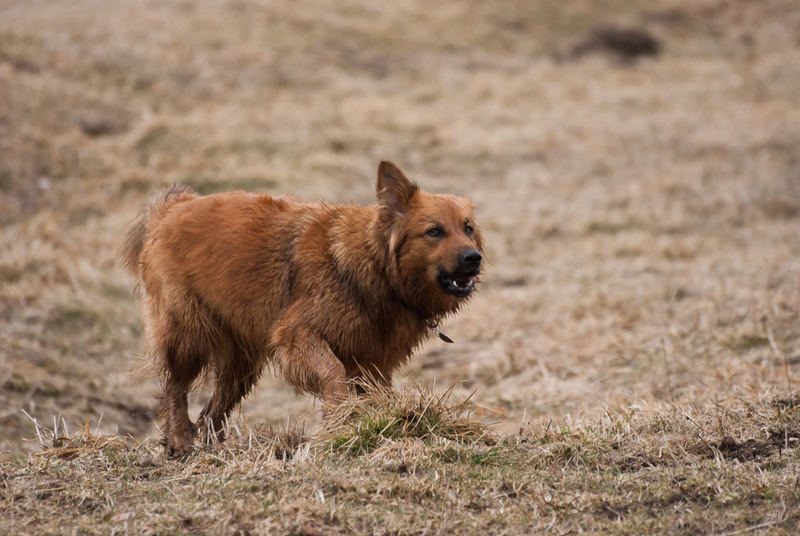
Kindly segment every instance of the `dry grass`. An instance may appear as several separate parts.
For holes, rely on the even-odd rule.
[[[628,532],[789,532],[797,518],[795,401],[800,370],[800,91],[800,9],[793,0],[716,0],[527,2],[366,2],[225,0],[205,3],[80,0],[68,3],[0,2],[0,448],[3,452],[3,522],[15,532],[72,532],[88,517],[87,531],[190,532],[246,531],[399,533],[540,530]],[[491,251],[486,283],[466,312],[442,328],[457,344],[429,343],[394,387],[415,401],[416,385],[453,387],[451,400],[470,399],[471,415],[492,430],[459,444],[433,426],[428,437],[417,437],[428,416],[418,407],[403,417],[374,404],[350,424],[386,419],[369,441],[343,424],[340,452],[312,441],[276,433],[288,421],[321,438],[313,404],[268,376],[242,408],[242,422],[263,424],[183,464],[165,465],[151,439],[155,382],[134,373],[141,356],[140,328],[130,283],[112,262],[116,244],[150,192],[173,182],[186,182],[205,192],[242,188],[361,203],[372,202],[375,165],[382,157],[396,161],[428,190],[464,193],[474,200]],[[662,43],[660,55],[626,63],[602,51],[571,60],[568,53],[600,24],[646,29]],[[40,454],[35,428],[23,409],[42,426],[57,417],[59,435],[90,419],[94,427],[62,442],[72,459]],[[195,413],[204,401],[200,391],[191,402]]]
[[[94,435],[87,426],[72,436],[39,427],[43,451],[32,456],[7,456],[2,465],[3,482],[0,527],[5,533],[264,534],[511,534],[550,531],[563,533],[590,531],[625,534],[660,533],[680,534],[793,533],[800,521],[800,500],[797,443],[800,439],[800,422],[796,405],[768,397],[757,400],[732,400],[689,410],[666,404],[631,407],[625,413],[609,412],[595,420],[574,419],[541,427],[525,424],[517,434],[498,440],[463,414],[464,403],[452,404],[435,392],[421,389],[393,394],[379,392],[349,404],[344,426],[310,438],[295,430],[255,429],[232,424],[226,444],[204,448],[181,463],[165,459],[158,444]],[[376,421],[390,423],[399,419],[406,424],[398,428],[385,425],[376,433]],[[422,414],[431,427],[418,426]]]
[[[480,422],[469,417],[475,408],[466,400],[457,404],[448,404],[452,389],[440,395],[417,386],[417,391],[405,390],[398,393],[385,388],[366,385],[364,395],[340,406],[328,416],[325,423],[326,431],[321,437],[330,444],[331,450],[356,456],[370,453],[380,448],[388,441],[398,438],[416,438],[426,441],[434,438],[457,443],[493,442]]]

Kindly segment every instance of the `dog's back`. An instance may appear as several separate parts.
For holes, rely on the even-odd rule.
[[[307,226],[312,205],[241,192],[234,192],[205,197],[199,197],[174,205],[151,232],[141,254],[142,280],[146,290],[146,302],[152,310],[145,313],[182,317],[180,322],[190,333],[203,331],[210,326],[223,325],[226,329],[215,334],[216,345],[221,338],[237,336],[240,344],[263,345],[266,341],[265,323],[270,325],[289,297],[290,268],[286,262],[291,256],[292,247]]]

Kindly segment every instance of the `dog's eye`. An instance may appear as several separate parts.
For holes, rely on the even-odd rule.
[[[472,235],[474,231],[474,227],[469,224],[465,224],[465,229],[464,227],[465,234],[470,235]]]
[[[426,231],[426,235],[432,237],[439,237],[443,235],[443,230],[438,227],[432,227]]]

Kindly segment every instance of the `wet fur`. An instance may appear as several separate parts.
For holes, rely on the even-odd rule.
[[[482,237],[474,222],[472,204],[460,197],[422,193],[393,163],[380,163],[377,186],[378,205],[364,207],[303,201],[297,198],[234,192],[201,197],[187,187],[173,187],[157,197],[132,226],[120,247],[119,260],[142,289],[141,307],[147,352],[160,371],[164,389],[161,411],[165,445],[170,456],[182,456],[191,452],[195,429],[187,413],[187,393],[203,373],[210,378],[215,390],[198,419],[202,439],[220,438],[226,416],[250,391],[268,363],[291,385],[320,397],[327,408],[347,398],[349,379],[368,378],[389,385],[393,374],[431,332],[428,324],[457,311],[467,298],[442,291],[441,274],[457,273],[465,252],[483,251]],[[443,232],[431,237],[432,226]]]

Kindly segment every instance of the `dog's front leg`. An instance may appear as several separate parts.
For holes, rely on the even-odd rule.
[[[320,397],[327,411],[344,402],[348,395],[346,371],[342,363],[331,350],[328,344],[317,334],[306,328],[296,328],[285,324],[276,329],[274,340],[276,344],[275,359],[285,380],[292,386]]]

